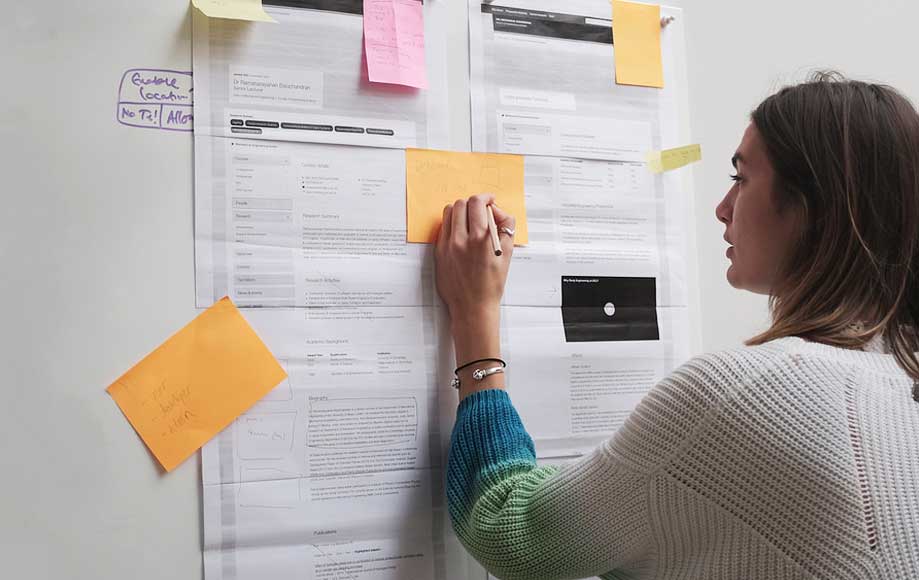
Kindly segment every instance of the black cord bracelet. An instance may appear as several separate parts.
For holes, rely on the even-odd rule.
[[[462,370],[478,363],[485,362],[493,362],[500,363],[503,369],[507,367],[507,363],[503,360],[499,358],[484,358],[472,361],[458,367],[454,371],[454,375],[455,375]]]

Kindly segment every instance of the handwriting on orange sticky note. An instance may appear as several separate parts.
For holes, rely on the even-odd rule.
[[[406,154],[406,172],[407,242],[433,243],[441,222],[444,206],[459,199],[482,193],[494,194],[497,206],[516,218],[515,244],[526,245],[528,241],[524,188],[524,160],[522,156],[501,154],[469,153],[416,149],[407,149]]]
[[[280,383],[286,376],[285,372],[229,299],[224,298],[202,313],[114,382],[107,390],[137,432],[166,471],[173,469]]]
[[[661,44],[661,25],[660,6],[626,1],[613,0],[612,7],[613,47],[615,66],[616,80],[618,84],[664,88]]]

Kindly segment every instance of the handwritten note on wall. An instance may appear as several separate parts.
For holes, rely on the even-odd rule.
[[[223,298],[166,341],[108,387],[109,393],[165,470],[171,471],[287,377],[285,372],[229,299]]]
[[[120,82],[116,118],[121,124],[135,127],[150,128],[177,131],[193,131],[193,114],[192,73],[165,69],[128,69],[123,75]]]
[[[524,160],[522,156],[501,154],[467,153],[416,149],[407,149],[406,154],[407,215],[407,242],[433,243],[440,225],[444,206],[458,199],[482,193],[493,193],[499,207],[516,218],[516,232],[514,238],[516,244],[528,244],[528,234],[525,205],[524,184]]]
[[[405,85],[420,88],[427,88],[424,41],[424,24],[423,5],[420,0],[363,0],[363,17],[365,48],[369,78],[371,82]]]

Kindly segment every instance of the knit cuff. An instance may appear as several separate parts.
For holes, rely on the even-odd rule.
[[[475,502],[485,491],[517,473],[535,468],[536,460],[534,445],[506,392],[500,389],[475,392],[467,397],[458,405],[456,422],[452,434],[447,476],[447,494],[451,516],[455,518],[467,516]]]

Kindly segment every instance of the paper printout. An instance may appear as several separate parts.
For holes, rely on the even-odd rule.
[[[666,171],[670,171],[701,160],[701,146],[697,144],[661,151],[649,152],[647,156],[648,166],[653,173],[661,173]]]
[[[610,3],[602,0],[583,0],[561,3],[548,0],[497,0],[492,3],[469,0],[473,151],[644,162],[646,151],[663,148],[660,143],[671,144],[669,132],[679,127],[674,105],[680,94],[674,70],[667,68],[671,78],[664,90],[616,84],[611,64],[614,52]],[[668,60],[678,56],[670,45],[665,43]]]
[[[505,356],[515,363],[507,372],[507,388],[535,444],[537,457],[563,457],[587,453],[617,430],[644,395],[673,369],[676,361],[685,361],[690,355],[686,336],[688,332],[688,312],[686,308],[660,308],[655,302],[655,279],[622,276],[590,277],[566,276],[563,280],[566,304],[561,308],[506,307],[502,309]]]
[[[433,304],[430,248],[406,242],[405,152],[400,150],[220,138],[211,149],[216,158],[197,157],[196,256],[198,303],[204,306],[225,293],[241,306],[417,306]]]
[[[363,0],[364,16],[364,35],[369,79],[373,82],[397,84],[421,88],[427,88],[424,43],[424,25],[423,4],[418,0]]]
[[[504,304],[511,306],[538,306],[561,307],[564,276],[623,276],[656,278],[659,303],[664,306],[687,307],[688,285],[686,275],[685,229],[680,218],[683,200],[664,200],[663,191],[656,193],[656,180],[644,163],[527,156],[525,161],[526,197],[529,232],[529,245],[516,248],[505,291]]]
[[[224,298],[208,309],[115,381],[107,390],[165,470],[170,471],[236,418],[274,388],[287,375],[229,299]]]
[[[250,306],[427,305],[434,303],[430,279],[431,257],[428,247],[406,243],[406,208],[404,155],[401,151],[292,143],[220,140],[227,148],[214,163],[227,170],[229,179],[210,181],[199,176],[196,237],[199,303],[205,305],[227,293],[237,304]],[[607,275],[622,274],[660,277],[663,304],[686,306],[680,198],[665,202],[655,191],[655,180],[644,163],[531,157],[524,159],[528,246],[517,248],[505,295],[505,304],[519,306],[560,306],[562,275]],[[443,205],[439,202],[433,208],[429,224],[439,224]],[[215,195],[208,197],[200,193],[202,183]],[[208,167],[206,159],[198,159],[199,167]]]
[[[664,84],[661,51],[661,21],[660,6],[617,0],[612,0],[614,51],[616,80],[618,84],[663,88]]]
[[[515,243],[525,245],[528,240],[528,235],[524,197],[524,160],[521,156],[410,149],[406,153],[406,166],[408,241],[426,243],[434,241],[441,223],[444,206],[459,199],[482,193],[491,193],[495,195],[497,205],[516,219]]]
[[[276,6],[266,1],[266,9],[279,24],[243,30],[233,22],[194,17],[196,212],[196,271],[197,305],[204,308],[226,294],[242,306],[399,305],[431,304],[433,295],[424,275],[430,264],[424,248],[406,246],[405,237],[404,147],[450,147],[443,67],[432,68],[426,92],[370,83],[363,62],[363,0],[301,0]],[[429,61],[443,62],[442,4],[424,3],[428,42],[424,48]]]
[[[539,457],[585,452],[617,427],[647,390],[687,356],[689,344],[686,209],[682,185],[672,174],[654,175],[648,170],[646,152],[678,141],[677,105],[683,88],[674,76],[661,90],[615,84],[610,64],[614,46],[609,2],[584,0],[561,4],[547,0],[469,1],[473,147],[475,151],[524,153],[529,245],[516,249],[504,296],[502,339],[507,355],[524,364],[507,372],[508,390],[522,393],[514,400],[535,440]],[[662,54],[673,61],[680,55],[665,41]]]
[[[361,38],[361,0],[305,0],[293,8],[267,6],[285,37],[227,41],[226,28],[201,36],[196,18],[196,68],[212,49],[204,91],[227,86],[225,96],[209,99],[211,128],[227,121],[226,107],[244,107],[259,114],[338,115],[414,123],[414,140],[394,138],[367,148],[368,141],[300,142],[281,133],[196,133],[196,260],[199,304],[209,304],[225,293],[249,308],[243,312],[288,373],[289,378],[203,448],[205,574],[208,580],[361,578],[371,580],[482,578],[452,535],[443,497],[443,469],[457,398],[448,385],[454,364],[447,316],[435,297],[430,245],[407,243],[406,154],[401,148],[450,149],[435,142],[441,117],[432,114],[440,71],[431,67],[428,92],[397,88],[366,102],[367,92],[384,87],[348,75],[361,68],[360,56],[349,52]],[[676,172],[651,174],[645,154],[684,143],[677,110],[686,90],[679,75],[678,24],[662,37],[665,89],[615,85],[610,5],[607,0],[469,2],[473,149],[481,153],[521,153],[529,244],[516,248],[502,307],[502,347],[511,364],[505,379],[543,463],[581,455],[614,432],[644,393],[689,355],[686,203],[691,197]],[[431,34],[437,2],[425,2],[427,62],[440,39]],[[321,63],[336,62],[336,50],[351,62],[332,73]],[[336,47],[313,63],[308,52],[325,50],[315,36]],[[229,103],[230,61],[241,84]],[[252,81],[253,75],[267,75],[278,82]],[[288,46],[305,47],[294,59]]]
[[[195,76],[195,135],[242,139],[277,140],[393,148],[419,147],[450,148],[445,70],[440,65],[427,72],[428,90],[421,91],[405,87],[369,82],[364,44],[363,0],[278,0],[278,6],[267,0],[263,3],[268,14],[277,21],[277,25],[246,27],[234,21],[205,18],[196,14],[193,23],[193,61]],[[417,25],[425,27],[425,42],[409,52],[417,60],[423,51],[425,62],[444,63],[444,7],[438,3],[404,0],[425,13],[422,21],[400,18],[398,32],[412,38],[412,46],[419,45]],[[196,143],[196,156],[202,147],[213,147],[209,140]],[[411,29],[402,21],[412,22]]]
[[[262,334],[289,374],[287,379],[204,448],[202,459],[204,491],[205,571],[208,580],[266,580],[295,577],[317,579],[343,576],[377,579],[444,578],[443,563],[436,562],[444,541],[442,529],[446,522],[440,490],[443,464],[434,377],[433,322],[427,308],[383,308],[254,309],[246,311],[246,317]]]

